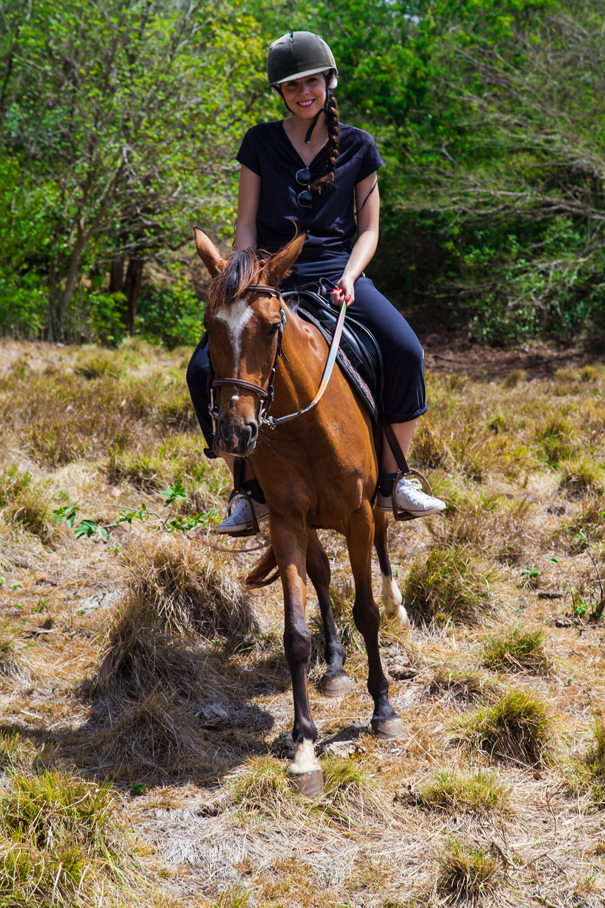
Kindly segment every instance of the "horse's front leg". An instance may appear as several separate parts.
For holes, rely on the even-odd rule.
[[[295,757],[288,770],[294,778],[301,793],[313,796],[321,791],[323,779],[320,765],[315,755],[314,748],[317,732],[311,716],[307,685],[307,675],[311,652],[311,635],[305,620],[306,592],[306,570],[307,530],[302,521],[295,521],[271,514],[271,539],[282,581],[284,597],[284,646],[291,673],[294,705],[293,739],[295,746]]]
[[[374,701],[374,713],[371,721],[372,731],[378,736],[384,738],[402,738],[406,736],[401,719],[391,706],[388,697],[388,682],[382,668],[379,649],[378,635],[380,624],[380,613],[378,607],[374,601],[371,582],[371,560],[374,531],[374,523],[370,505],[367,501],[352,518],[347,540],[352,570],[355,583],[355,599],[353,614],[356,625],[364,638],[368,659],[368,690]]]

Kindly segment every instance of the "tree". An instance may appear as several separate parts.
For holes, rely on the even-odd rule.
[[[113,0],[98,2],[70,0],[60,8],[41,0],[26,15],[26,26],[18,16],[5,16],[4,91],[0,101],[5,110],[3,140],[5,151],[19,159],[25,180],[34,185],[50,184],[47,217],[51,232],[42,260],[32,255],[32,267],[47,271],[49,287],[48,338],[63,338],[74,289],[94,260],[112,262],[115,281],[120,261],[130,260],[131,275],[136,284],[137,262],[160,249],[176,246],[189,236],[190,224],[202,206],[206,223],[216,220],[232,208],[231,184],[233,147],[257,93],[260,47],[252,22],[232,3],[188,2]]]

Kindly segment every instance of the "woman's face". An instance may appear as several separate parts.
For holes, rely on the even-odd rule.
[[[326,80],[323,73],[317,73],[303,78],[282,83],[281,87],[286,105],[294,115],[299,116],[304,119],[312,119],[319,111],[323,110],[326,98]]]

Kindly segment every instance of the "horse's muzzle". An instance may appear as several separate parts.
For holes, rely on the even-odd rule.
[[[218,426],[218,439],[220,450],[234,457],[246,457],[250,455],[254,449],[258,435],[258,423],[254,421],[242,423],[233,420],[219,419]]]

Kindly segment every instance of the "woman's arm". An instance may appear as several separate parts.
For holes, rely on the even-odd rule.
[[[258,209],[261,187],[261,177],[242,164],[240,174],[238,196],[238,212],[234,242],[234,251],[240,251],[249,248],[256,248],[257,238],[256,218]]]
[[[376,171],[356,185],[356,206],[358,211],[357,222],[357,239],[343,273],[337,285],[342,291],[349,304],[354,301],[354,283],[374,256],[377,246],[379,234],[379,218],[380,204]]]

